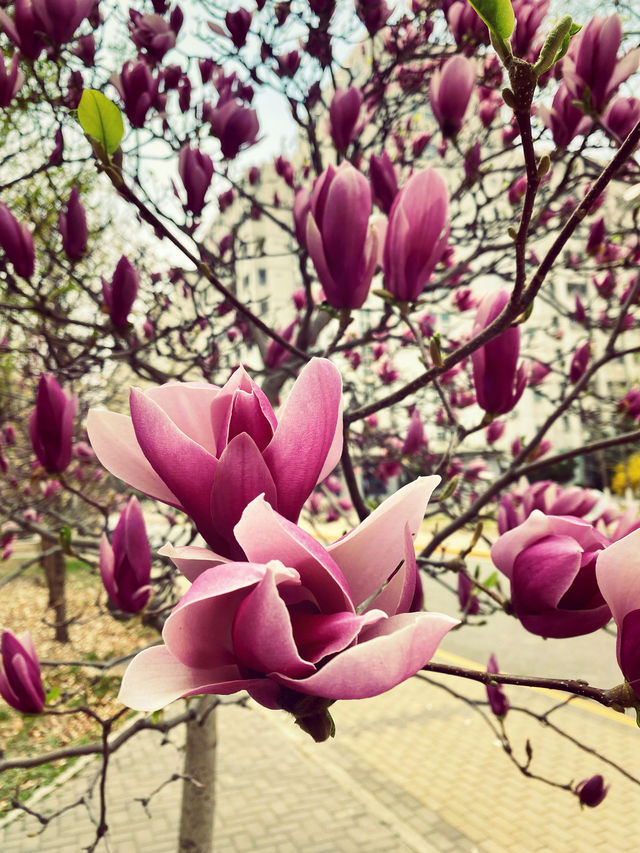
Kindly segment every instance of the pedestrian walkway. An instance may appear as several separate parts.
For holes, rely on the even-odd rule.
[[[612,788],[599,808],[581,810],[575,796],[523,777],[504,754],[486,722],[471,707],[431,684],[414,678],[384,696],[358,702],[338,702],[332,710],[337,729],[335,740],[315,745],[285,714],[260,708],[231,706],[218,708],[218,788],[215,849],[220,853],[410,853],[458,851],[485,853],[592,853],[596,851],[637,851],[640,787],[524,715],[509,712],[507,723],[515,753],[523,760],[527,738],[533,748],[532,772],[552,775],[561,784],[602,773]],[[113,853],[170,853],[176,849],[181,781],[171,782],[152,798],[146,811],[136,797],[145,797],[182,768],[176,733],[164,744],[160,733],[146,732],[128,742],[111,760],[109,776],[109,837],[97,850]],[[640,733],[631,718],[574,703],[551,716],[554,722],[639,776]],[[82,806],[62,815],[39,835],[37,820],[23,816],[0,829],[0,849],[5,853],[79,853],[94,837],[88,810]],[[79,797],[99,765],[95,761],[37,805],[45,813]],[[557,702],[557,697],[523,688],[508,688],[512,704],[529,704],[539,712]],[[438,681],[477,699],[483,698],[482,686],[436,677]],[[98,802],[89,803],[94,816]]]

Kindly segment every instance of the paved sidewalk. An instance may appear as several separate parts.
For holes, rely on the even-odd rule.
[[[592,853],[596,851],[636,851],[640,808],[640,787],[524,715],[510,713],[507,722],[516,754],[523,758],[527,737],[533,746],[532,772],[552,773],[557,782],[577,781],[601,771],[612,787],[601,807],[581,810],[575,796],[523,777],[507,759],[485,721],[472,708],[432,685],[415,678],[383,696],[359,702],[339,702],[332,708],[338,731],[335,740],[317,745],[295,727],[287,715],[258,708],[221,707],[218,711],[218,764],[219,786],[216,819],[216,850],[220,853],[335,853],[428,853],[452,851],[487,853]],[[134,797],[144,797],[181,768],[181,752],[173,741],[163,744],[160,734],[148,732],[136,737],[112,758],[109,776],[109,839],[97,849],[114,853],[169,853],[176,848],[180,782],[172,782],[151,800],[147,814]],[[584,744],[591,745],[640,776],[640,733],[632,721],[601,709],[587,710],[583,703],[557,711],[551,718]],[[36,837],[39,826],[35,819],[22,817],[0,830],[0,850],[4,853],[77,853],[92,840],[93,830],[86,808],[80,807],[64,814]],[[94,761],[37,807],[44,813],[80,796],[98,765]],[[556,703],[558,697],[512,687],[507,691],[513,704],[529,702],[539,711]],[[481,686],[437,679],[476,698],[484,697]]]

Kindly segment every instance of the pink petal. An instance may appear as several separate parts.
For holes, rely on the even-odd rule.
[[[441,479],[437,476],[423,477],[404,487],[382,503],[369,517],[350,533],[326,549],[341,569],[350,587],[353,601],[358,606],[382,587],[405,556],[405,542],[399,533],[407,524],[411,536],[415,537],[420,527],[429,498]]]
[[[620,627],[627,613],[640,608],[640,530],[636,530],[606,548],[597,555],[596,575],[599,588],[611,611],[616,624]]]
[[[267,571],[266,566],[253,563],[225,563],[212,568],[199,575],[167,619],[163,631],[163,638],[172,655],[189,667],[204,669],[235,663],[232,636],[232,628],[237,609],[251,587],[260,582]],[[296,571],[280,566],[276,576],[278,581],[287,580],[298,581]]]
[[[305,659],[315,663],[323,658],[341,651],[351,645],[365,626],[371,625],[387,616],[382,610],[370,610],[361,615],[347,612],[329,614],[305,613],[292,613],[291,618],[296,646]]]
[[[295,522],[303,505],[329,464],[337,464],[342,448],[342,421],[340,416],[342,387],[340,372],[327,360],[315,358],[307,364],[298,377],[286,402],[278,417],[278,426],[272,440],[264,452],[264,458],[271,471],[278,490],[278,513]]]
[[[143,651],[132,660],[124,674],[118,699],[125,705],[139,711],[155,711],[181,697],[205,693],[226,695],[245,689],[254,688],[259,691],[264,685],[265,679],[244,679],[235,665],[217,667],[210,669],[190,668],[174,658],[165,646],[158,646]],[[279,707],[274,702],[270,707]]]
[[[419,576],[413,541],[407,524],[404,533],[405,549],[405,555],[401,566],[386,586],[373,600],[367,609],[368,611],[374,608],[384,611],[388,616],[408,612],[413,600],[416,585],[419,581]]]
[[[321,609],[326,612],[347,610],[352,611],[353,607],[347,583],[339,568],[327,552],[312,536],[282,517],[269,506],[262,497],[258,497],[248,505],[234,531],[237,539],[250,561],[264,564],[272,560],[278,560],[289,566],[294,566],[299,574],[304,587],[313,593]]]
[[[138,490],[158,500],[181,509],[181,503],[153,469],[141,450],[135,435],[131,419],[127,416],[107,411],[93,409],[88,412],[87,423],[87,430],[92,447],[102,465],[114,475]]]
[[[442,614],[423,612],[397,615],[379,622],[363,631],[358,644],[335,656],[316,673],[304,679],[291,679],[278,675],[274,677],[278,682],[304,693],[335,699],[355,699],[372,697],[388,690],[415,674],[431,659],[443,637],[459,621]]]
[[[161,555],[168,557],[185,577],[192,582],[205,570],[221,563],[230,562],[227,559],[206,548],[195,546],[183,546],[175,547],[168,542],[157,552]]]
[[[201,383],[169,383],[144,391],[145,395],[157,403],[181,432],[188,436],[213,455],[217,455],[211,416],[211,406],[220,393],[218,386]]]
[[[260,494],[264,494],[266,501],[276,504],[276,487],[270,472],[259,450],[251,437],[244,432],[232,439],[221,455],[213,479],[210,499],[211,515],[217,529],[227,540],[232,541],[234,528],[247,505]]]
[[[133,424],[137,440],[144,454],[157,474],[178,498],[185,512],[193,519],[202,535],[213,544],[216,538],[216,531],[212,524],[210,512],[210,499],[212,482],[218,462],[215,457],[179,429],[157,403],[136,389],[131,389],[130,404]]]
[[[316,667],[301,658],[296,647],[288,610],[280,595],[271,566],[267,566],[265,576],[239,605],[233,627],[233,645],[238,662],[252,670],[266,674],[276,671],[297,678],[313,673]]]

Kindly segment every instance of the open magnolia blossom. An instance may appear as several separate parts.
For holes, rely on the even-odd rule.
[[[341,379],[339,372],[327,359],[313,358],[301,372],[277,419],[264,393],[240,366],[222,388],[206,383],[170,383],[143,392],[132,388],[130,399],[131,418],[110,411],[90,410],[87,427],[92,446],[101,463],[113,474],[153,498],[183,510],[190,517],[207,543],[225,558],[243,559],[245,555],[232,533],[246,505],[260,493],[284,517],[295,522],[313,488],[333,470],[342,452]]]
[[[234,531],[248,562],[228,562],[203,548],[165,546],[164,551],[193,583],[166,621],[163,633],[164,645],[144,650],[131,662],[123,678],[119,699],[134,709],[148,711],[159,709],[177,698],[200,693],[229,694],[243,689],[264,706],[289,710],[299,719],[309,715],[310,697],[322,697],[321,716],[332,700],[364,698],[383,693],[419,671],[431,658],[443,637],[459,621],[438,613],[420,612],[422,593],[413,544],[429,498],[440,478],[423,477],[391,496],[357,528],[325,549],[312,536],[277,513],[261,495],[248,505]]]

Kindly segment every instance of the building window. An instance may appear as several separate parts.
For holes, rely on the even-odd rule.
[[[243,286],[246,290],[249,286],[249,283],[250,279],[248,274],[244,276],[243,279],[242,284],[243,282]]]
[[[264,268],[258,268],[258,281],[259,285],[266,285],[267,281],[267,270]]]

